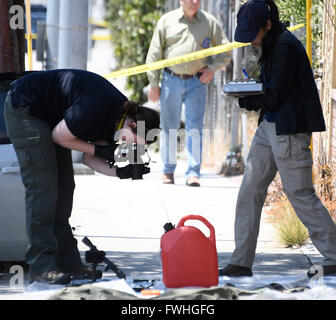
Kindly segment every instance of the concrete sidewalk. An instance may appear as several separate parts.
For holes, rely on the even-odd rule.
[[[186,187],[184,175],[185,165],[183,161],[178,162],[175,185],[162,185],[161,180],[161,163],[156,153],[152,157],[157,163],[151,162],[151,173],[144,176],[144,180],[134,181],[117,179],[97,174],[91,175],[75,175],[76,185],[73,212],[70,222],[74,230],[83,259],[87,248],[81,241],[84,236],[88,237],[98,249],[106,251],[106,255],[124,272],[128,278],[149,279],[160,279],[162,275],[160,255],[160,239],[163,233],[163,226],[167,221],[177,225],[181,218],[187,215],[200,215],[204,217],[214,226],[216,233],[216,242],[220,268],[227,264],[234,249],[234,222],[236,201],[242,176],[229,178],[205,172],[201,177],[201,188]],[[254,276],[304,276],[310,267],[307,256],[315,263],[319,264],[323,261],[321,256],[311,244],[299,249],[286,248],[278,241],[274,228],[266,221],[264,213],[258,241],[256,260],[253,268]],[[9,294],[11,291],[8,278],[0,276],[0,294]],[[189,224],[199,227],[208,237],[210,231],[201,223],[193,221]],[[106,272],[103,277],[116,279],[114,273]]]
[[[200,215],[204,217],[214,226],[216,233],[216,243],[219,256],[219,266],[222,267],[228,263],[231,254],[234,249],[234,222],[236,201],[242,176],[229,178],[209,173],[202,174],[200,188],[186,187],[184,175],[185,165],[182,160],[178,164],[175,179],[176,185],[162,185],[161,180],[161,164],[157,154],[152,157],[158,162],[151,164],[151,173],[147,175],[140,181],[122,181],[100,175],[76,175],[76,187],[73,214],[71,220],[71,225],[76,228],[74,232],[79,242],[79,247],[82,252],[88,248],[80,242],[83,236],[88,236],[97,247],[108,252],[111,259],[130,276],[154,275],[161,276],[160,254],[160,239],[163,233],[163,226],[167,221],[177,225],[181,218],[187,215]],[[299,249],[285,248],[278,240],[274,229],[267,221],[264,213],[262,220],[258,242],[256,260],[253,268],[254,274],[265,275],[282,275],[305,274],[310,267],[306,255],[315,263],[321,263],[322,257],[311,244]],[[199,227],[208,236],[210,231],[201,223],[193,221],[189,224]]]

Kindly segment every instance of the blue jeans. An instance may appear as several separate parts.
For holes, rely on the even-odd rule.
[[[161,158],[163,162],[163,171],[166,175],[174,173],[176,166],[177,139],[181,116],[182,104],[185,103],[185,111],[186,147],[188,168],[186,174],[186,178],[193,176],[199,177],[202,158],[202,134],[206,100],[206,85],[200,82],[198,78],[194,77],[184,80],[168,73],[164,71],[161,85],[160,102],[161,106],[160,119],[161,132],[160,137],[160,148]]]

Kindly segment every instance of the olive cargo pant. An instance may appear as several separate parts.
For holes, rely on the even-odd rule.
[[[29,275],[34,275],[59,268],[73,268],[82,264],[77,246],[77,242],[74,238],[68,220],[71,214],[72,209],[74,186],[75,188],[71,151],[55,144],[52,139],[51,134],[52,129],[45,121],[29,116],[27,107],[13,108],[9,92],[5,103],[4,114],[9,136],[16,152],[20,167],[22,181],[25,187],[26,227],[28,238],[30,244],[26,253],[26,261],[29,265]]]
[[[330,215],[315,193],[312,181],[312,159],[309,147],[311,135],[303,133],[290,135],[276,135],[275,124],[263,120],[259,126],[253,139],[247,161],[247,165],[237,200],[235,224],[235,250],[231,257],[230,264],[251,268],[254,261],[262,209],[267,194],[267,190],[278,170],[282,181],[283,188],[292,206],[299,218],[307,228],[311,239],[314,245],[324,257],[323,265],[336,265],[336,227]]]

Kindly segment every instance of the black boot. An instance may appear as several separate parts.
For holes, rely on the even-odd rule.
[[[247,276],[249,277],[253,276],[251,268],[243,267],[231,264],[228,264],[225,268],[221,269],[219,269],[219,276],[239,277],[243,276]]]
[[[100,270],[96,270],[96,274],[94,274],[93,268],[83,265],[73,268],[65,270],[71,274],[73,280],[87,279],[91,280],[94,279],[98,279],[102,278],[102,271]]]
[[[59,285],[63,285],[67,284],[71,282],[71,276],[70,274],[54,270],[49,270],[51,271],[44,272],[40,274],[32,275],[29,276],[29,283],[33,283],[34,281],[44,283],[51,285],[55,284]]]

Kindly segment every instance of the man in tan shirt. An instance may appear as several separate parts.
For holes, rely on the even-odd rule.
[[[176,147],[177,131],[180,125],[181,111],[183,102],[185,106],[186,143],[188,167],[186,174],[186,184],[190,186],[200,186],[199,180],[201,163],[203,122],[205,109],[207,84],[212,80],[215,72],[230,62],[231,53],[225,53],[215,56],[176,65],[164,69],[160,89],[160,70],[148,71],[149,89],[148,98],[156,103],[159,99],[161,104],[160,121],[161,132],[160,141],[160,150],[163,163],[163,183],[174,183],[174,173],[176,166]],[[155,29],[145,63],[149,63],[163,59],[170,58],[227,43],[228,41],[215,17],[206,12],[199,10],[200,0],[180,0],[181,7],[165,14],[160,18]]]

